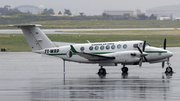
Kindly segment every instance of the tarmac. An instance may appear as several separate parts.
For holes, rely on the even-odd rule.
[[[180,58],[180,47],[166,48],[174,54],[170,59],[171,66],[174,72],[173,74],[165,74],[164,72],[166,68],[162,69],[161,63],[153,64],[143,63],[140,69],[138,65],[136,66],[127,66],[129,70],[128,74],[122,74],[121,69],[123,65],[105,67],[108,74],[101,76],[96,74],[99,68],[98,64],[82,64],[71,62],[66,62],[66,71],[64,76],[63,69],[63,61],[58,58],[53,58],[43,57],[39,54],[34,53],[30,52],[0,52],[0,101],[117,101],[121,100],[130,101],[165,101],[163,100],[172,101],[179,101],[180,99],[180,63],[179,56]],[[65,81],[63,79],[65,75]]]

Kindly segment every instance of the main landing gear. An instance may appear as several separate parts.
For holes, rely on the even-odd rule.
[[[101,68],[99,70],[98,74],[101,75],[106,75],[106,70],[105,67],[104,69],[102,65]]]
[[[122,68],[121,67],[122,73],[128,73],[128,69],[127,66],[126,68],[124,64]]]
[[[106,70],[105,67],[104,69],[102,65],[97,74],[102,75],[106,75],[107,73],[106,74]],[[128,69],[129,68],[125,67],[125,64],[122,69],[121,67],[122,73],[128,73]]]

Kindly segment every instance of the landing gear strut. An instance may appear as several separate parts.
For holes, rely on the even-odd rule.
[[[124,64],[122,68],[121,67],[122,73],[128,73],[128,69],[127,66],[126,68]]]
[[[101,68],[99,70],[98,74],[100,75],[104,74],[102,75],[106,74],[106,70],[105,67],[104,69],[102,65]]]

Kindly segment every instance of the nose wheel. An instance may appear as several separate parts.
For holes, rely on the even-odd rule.
[[[98,74],[101,75],[105,75],[106,73],[106,69],[101,66],[101,68],[99,70]]]
[[[167,67],[165,73],[173,73],[173,71],[172,67]]]

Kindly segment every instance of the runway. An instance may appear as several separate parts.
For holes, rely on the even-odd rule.
[[[63,81],[63,60],[56,58],[51,58],[43,57],[39,54],[37,54],[30,52],[0,52],[0,101],[118,101],[122,100],[129,101],[165,101],[163,100],[172,101],[179,101],[180,97],[180,70],[179,66],[180,48],[178,47],[167,48],[172,51],[174,55],[170,60],[171,65],[175,73],[166,75],[164,72],[166,70],[161,68],[161,63],[156,64],[152,64],[144,63],[142,67],[136,66],[126,66],[130,69],[128,74],[121,74],[121,65],[113,67],[105,67],[108,74],[105,76],[98,76],[97,74],[99,67],[97,64],[82,64],[71,62],[66,62],[66,66],[65,81]]]
[[[41,29],[47,34],[80,34],[78,33],[73,33],[67,32],[69,33],[66,32],[62,32],[65,31],[101,31],[116,30],[174,30],[174,28],[108,28],[110,29],[106,28],[104,29]],[[23,33],[20,29],[16,28],[18,29],[0,29],[0,34],[23,34]],[[91,33],[82,33],[85,34],[93,34]]]

